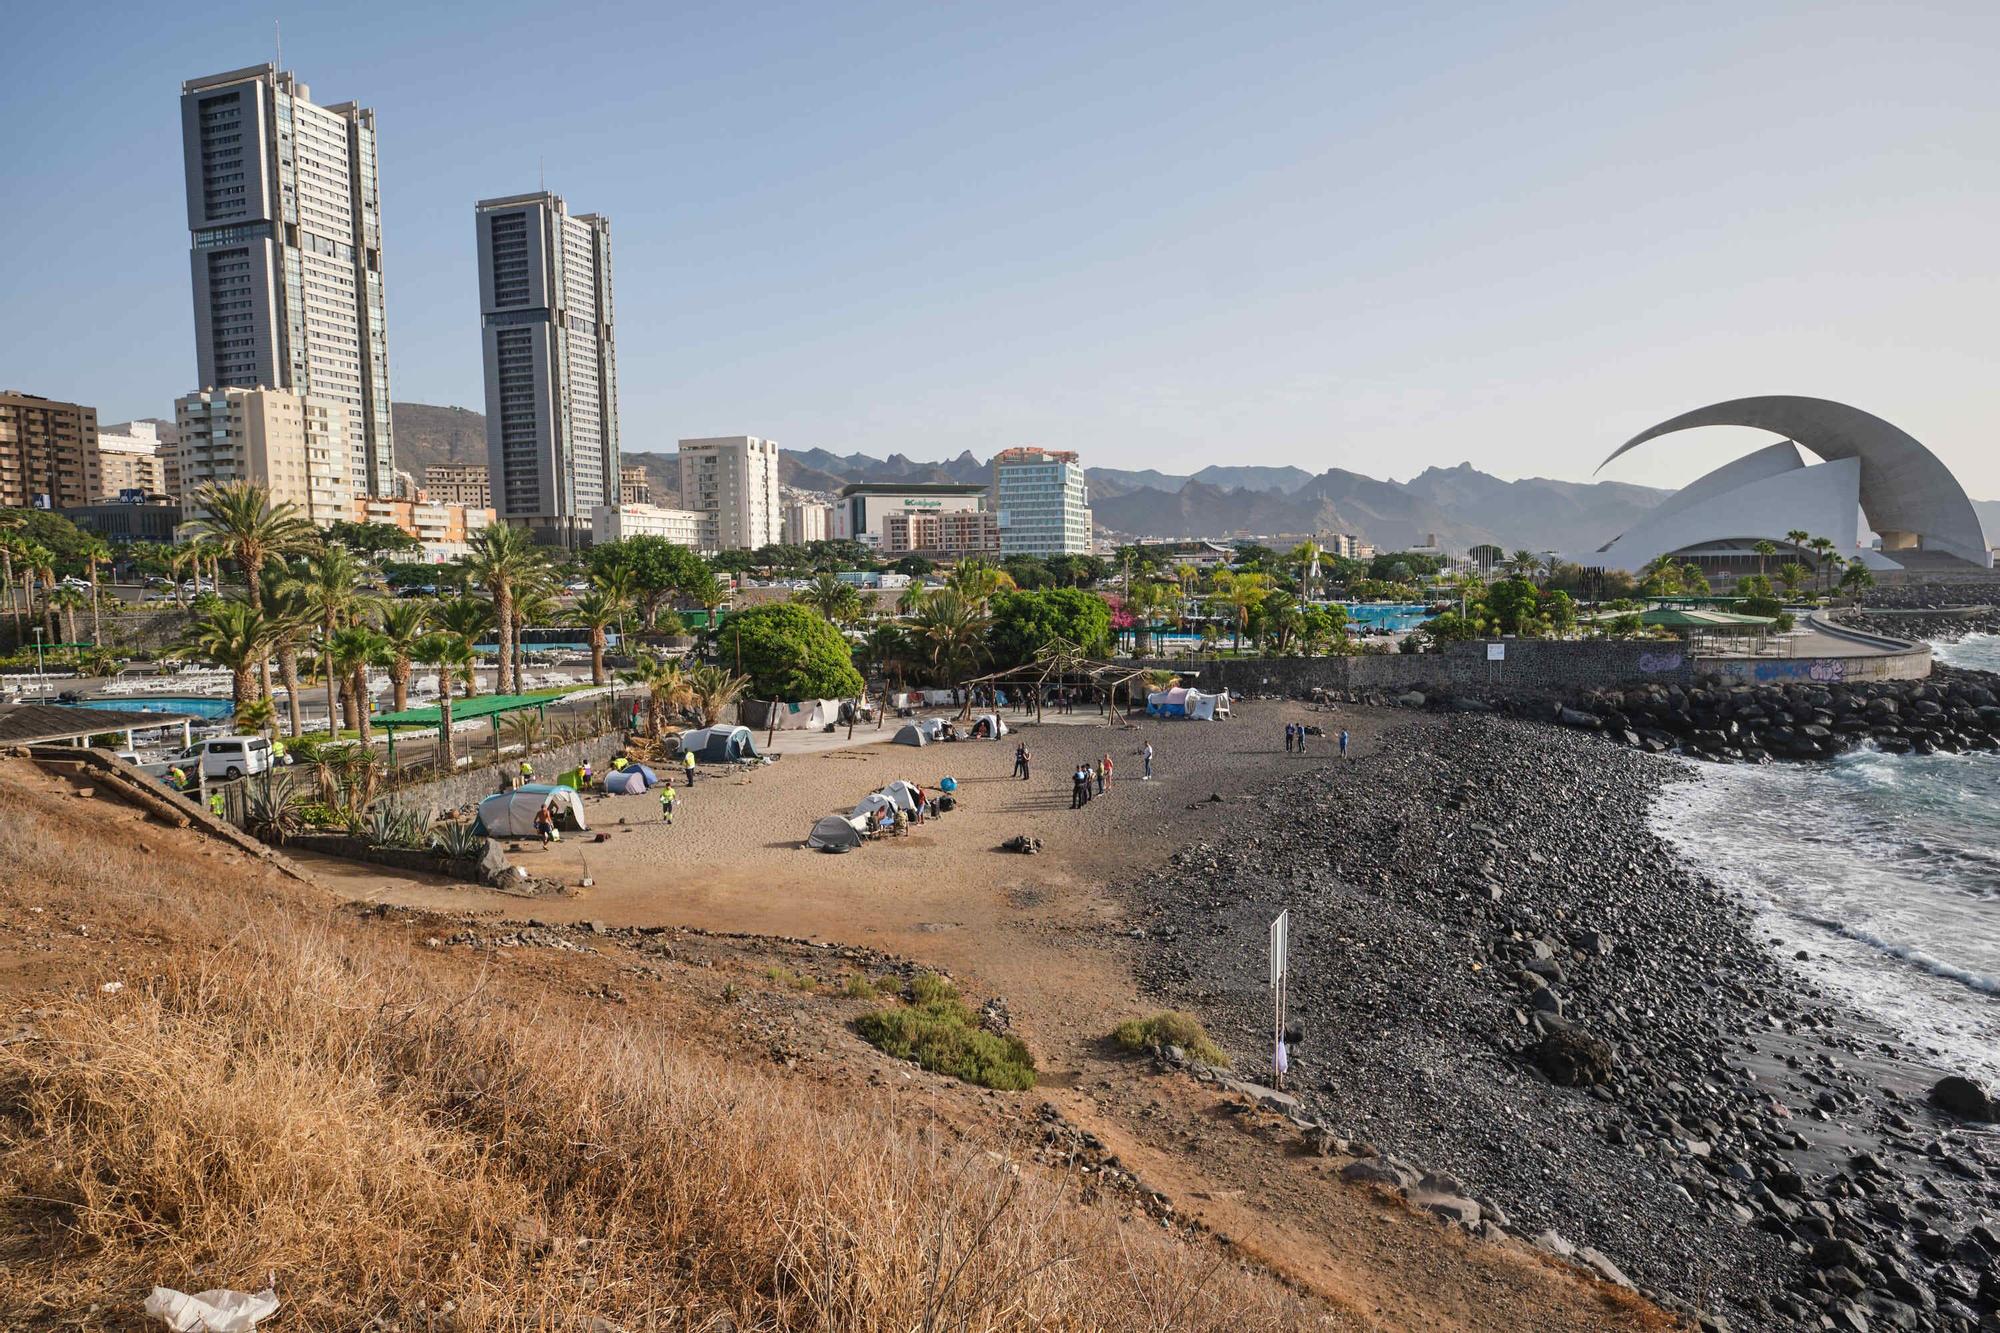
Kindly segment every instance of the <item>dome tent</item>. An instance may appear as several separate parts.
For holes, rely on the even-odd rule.
[[[549,805],[558,830],[588,831],[581,798],[575,790],[551,784],[526,784],[514,790],[486,797],[479,803],[475,819],[475,832],[494,838],[535,836],[534,821],[536,812],[545,804]]]
[[[922,747],[930,742],[924,730],[916,724],[907,724],[898,729],[892,743],[917,747]]]
[[[747,727],[722,725],[685,733],[681,738],[682,752],[692,752],[702,762],[725,763],[758,758],[753,735]]]
[[[805,845],[810,848],[830,852],[847,852],[861,845],[862,835],[853,818],[836,814],[829,814],[817,821],[808,835]]]

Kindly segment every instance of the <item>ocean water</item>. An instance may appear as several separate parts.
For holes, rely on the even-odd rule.
[[[1749,897],[1784,956],[1803,948],[1811,957],[1802,966],[1818,981],[1957,1067],[2000,1083],[2000,754],[1894,756],[1863,749],[1822,765],[1701,766],[1696,780],[1671,786],[1652,812],[1655,829],[1690,861]],[[1982,635],[1939,648],[1940,660],[2000,671],[2000,636]]]

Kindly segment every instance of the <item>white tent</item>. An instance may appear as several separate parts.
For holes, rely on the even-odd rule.
[[[883,787],[879,794],[888,798],[899,808],[908,813],[914,812],[918,805],[918,789],[911,783],[905,780],[895,780]]]
[[[882,792],[873,792],[863,797],[850,813],[850,817],[868,822],[872,822],[878,810],[888,809],[893,811],[896,807],[896,802]]]
[[[866,821],[831,813],[816,822],[806,840],[806,847],[827,851],[844,852],[860,846]]]
[[[919,747],[930,742],[923,728],[914,724],[906,724],[899,729],[893,739],[893,743]]]
[[[545,804],[550,805],[558,830],[583,831],[588,828],[580,795],[570,788],[546,784],[527,784],[515,790],[486,797],[478,805],[474,830],[490,837],[526,837],[535,835],[534,821],[536,813]]]
[[[937,717],[919,718],[910,724],[921,730],[927,739],[935,741],[942,737],[946,723],[945,719]]]
[[[982,726],[984,727],[984,738],[996,740],[1007,734],[1009,730],[1003,720],[993,713],[984,713],[973,719],[972,735],[980,735]]]

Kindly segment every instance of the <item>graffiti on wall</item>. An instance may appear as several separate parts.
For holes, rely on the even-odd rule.
[[[1758,682],[1792,681],[1809,681],[1825,684],[1843,683],[1846,679],[1847,663],[1845,659],[1810,659],[1804,660],[1761,662],[1756,665],[1753,675]]]
[[[1637,660],[1637,669],[1643,673],[1657,673],[1676,672],[1682,667],[1684,659],[1682,653],[1677,652],[1645,652],[1640,654]]]

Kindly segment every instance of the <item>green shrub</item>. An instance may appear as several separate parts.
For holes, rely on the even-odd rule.
[[[927,973],[913,980],[912,990],[919,998],[915,1004],[889,1007],[863,1016],[856,1024],[861,1037],[893,1057],[913,1060],[926,1070],[948,1074],[975,1085],[1006,1090],[1023,1090],[1034,1086],[1036,1078],[1033,1058],[1021,1039],[1001,1036],[980,1028],[977,1016],[958,996],[950,981]]]
[[[946,1002],[955,1002],[959,1000],[959,994],[954,984],[949,979],[933,973],[919,973],[910,983],[912,1002],[920,1006]]]
[[[819,982],[812,976],[794,971],[783,966],[773,965],[765,969],[764,974],[767,979],[786,988],[803,991],[812,991],[818,989]]]
[[[871,1000],[880,997],[894,997],[901,991],[902,982],[898,977],[888,976],[872,980],[862,972],[847,975],[842,988],[843,994],[850,998]]]
[[[1178,1046],[1199,1063],[1225,1068],[1230,1064],[1228,1055],[1210,1038],[1200,1020],[1191,1014],[1180,1011],[1161,1011],[1147,1018],[1126,1020],[1114,1030],[1113,1037],[1119,1046],[1132,1051],[1162,1051],[1169,1046]]]

